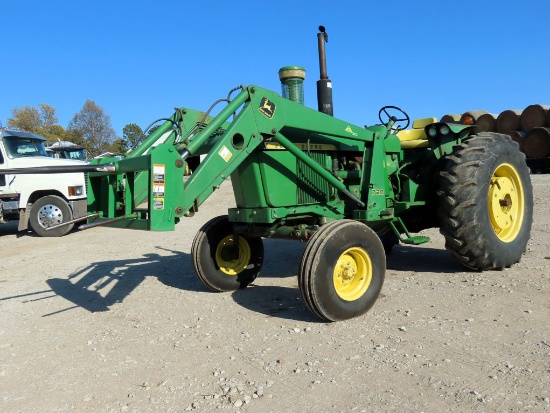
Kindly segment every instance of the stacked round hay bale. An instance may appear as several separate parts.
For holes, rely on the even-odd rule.
[[[484,110],[470,110],[461,114],[458,123],[469,125],[476,125],[475,132],[494,132],[496,129],[496,123],[497,115]],[[449,114],[444,116],[450,116]]]
[[[520,116],[519,122],[520,130],[527,132],[536,127],[543,127],[547,125],[548,110],[550,106],[537,104],[533,104],[526,107],[523,111]]]
[[[550,157],[550,105],[532,104],[521,110],[514,110],[510,109],[502,111],[496,119],[495,128],[496,132],[510,135],[513,140],[517,142],[521,151],[524,152],[528,159],[541,159]]]
[[[527,132],[523,138],[523,151],[528,158],[535,159],[539,159],[546,158],[550,156],[550,128],[546,127],[535,127],[528,132]]]
[[[496,123],[497,115],[492,113],[484,113],[479,116],[476,121],[476,132],[496,132]]]
[[[446,114],[441,117],[440,122],[449,123],[460,123],[460,119],[462,115],[463,114]]]
[[[509,131],[505,134],[508,134],[512,139],[513,140],[518,143],[520,152],[524,152],[524,140],[526,133],[522,131],[518,130],[512,130],[514,131]]]
[[[460,123],[467,125],[475,125],[477,124],[477,120],[483,115],[487,114],[488,112],[484,110],[472,110],[463,113],[460,119]]]
[[[505,110],[498,115],[496,122],[496,131],[500,133],[507,134],[513,131],[518,131],[520,128],[520,117],[523,111],[524,110]]]
[[[518,143],[520,151],[524,152],[528,159],[541,159],[550,161],[550,105],[532,104],[522,110],[516,109],[511,109],[505,110],[497,115],[484,110],[473,110],[465,112],[459,115],[455,114],[447,114],[442,117],[440,122],[454,123],[460,123],[468,125],[475,125],[474,133],[485,132],[496,132],[509,135],[512,139]]]
[[[525,133],[523,137],[523,151],[528,158],[536,159],[547,158],[550,154],[550,127],[549,129],[550,106],[546,105],[534,104],[525,108],[520,116],[519,123],[519,130]]]
[[[524,110],[515,110],[509,109],[505,110],[498,115],[496,122],[496,132],[509,135],[512,139],[518,143],[520,151],[524,152],[523,151],[523,140],[526,132],[520,131],[520,117],[523,111]]]

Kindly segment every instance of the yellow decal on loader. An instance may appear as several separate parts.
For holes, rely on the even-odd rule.
[[[154,198],[153,207],[153,209],[158,210],[163,210],[164,208],[164,198],[162,197],[158,198]]]
[[[218,153],[224,160],[225,162],[229,162],[229,161],[232,156],[232,154],[230,150],[225,146],[223,146]]]
[[[357,133],[352,130],[351,126],[347,126],[345,129],[345,131],[353,135],[353,136],[357,136]]]

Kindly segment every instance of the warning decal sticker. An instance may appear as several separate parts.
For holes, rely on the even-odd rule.
[[[158,184],[156,182],[153,186],[153,196],[156,197],[164,197],[165,195],[165,185],[163,184]]]
[[[165,165],[163,164],[154,164],[153,169],[153,182],[158,183],[164,183],[165,181]]]
[[[154,164],[153,167],[153,206],[152,210],[163,210],[165,202],[165,173],[166,169],[164,164]]]
[[[158,210],[163,210],[164,208],[164,198],[154,198],[153,207],[153,209]]]
[[[218,153],[224,160],[225,162],[229,162],[229,161],[232,156],[232,154],[230,150],[225,146],[223,146]]]

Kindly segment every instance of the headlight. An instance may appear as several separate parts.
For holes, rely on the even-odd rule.
[[[69,196],[79,196],[83,194],[83,186],[69,186],[68,189]]]
[[[433,126],[428,129],[428,135],[433,138],[434,137],[437,135],[437,130],[435,126]]]
[[[442,125],[440,129],[440,133],[445,136],[446,134],[447,136],[450,132],[450,128],[446,125]]]

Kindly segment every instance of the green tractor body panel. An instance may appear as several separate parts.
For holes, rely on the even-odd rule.
[[[283,98],[276,93],[256,86],[240,87],[240,92],[216,117],[188,108],[179,109],[124,160],[102,159],[93,162],[98,165],[115,164],[115,172],[89,172],[89,213],[95,216],[89,220],[89,225],[102,225],[158,231],[173,230],[180,220],[199,211],[200,206],[227,179],[231,178],[236,206],[228,210],[228,221],[234,225],[234,232],[256,237],[289,237],[305,240],[320,227],[330,222],[343,219],[360,221],[378,232],[390,228],[402,242],[417,243],[427,241],[426,237],[414,238],[408,233],[438,226],[437,213],[438,204],[437,181],[445,158],[471,134],[472,126],[434,122],[424,127],[425,138],[402,142],[391,118],[386,124],[369,127],[360,127]],[[206,155],[191,176],[184,177],[186,156]],[[422,134],[416,130],[414,137]]]
[[[229,211],[229,220],[236,223],[264,224],[270,228],[277,223],[304,220],[311,223],[322,223],[344,218],[351,218],[367,222],[388,221],[394,217],[391,182],[387,179],[389,173],[396,171],[400,155],[399,141],[395,135],[389,135],[386,127],[376,126],[366,129],[332,117],[281,97],[274,92],[254,86],[245,89],[215,118],[205,117],[203,113],[185,108],[179,110],[125,160],[100,159],[95,161],[98,165],[111,162],[116,164],[117,174],[104,172],[90,173],[89,212],[99,214],[92,222],[105,222],[113,226],[154,230],[172,230],[180,218],[195,211],[225,179],[231,177],[237,207]],[[181,155],[186,150],[192,155],[207,154],[193,174],[184,181],[184,163]],[[164,134],[169,134],[162,144],[154,145]],[[228,119],[237,111],[235,119]],[[342,160],[348,164],[342,169]],[[201,117],[208,120],[201,124]],[[128,216],[129,220],[119,219]]]

